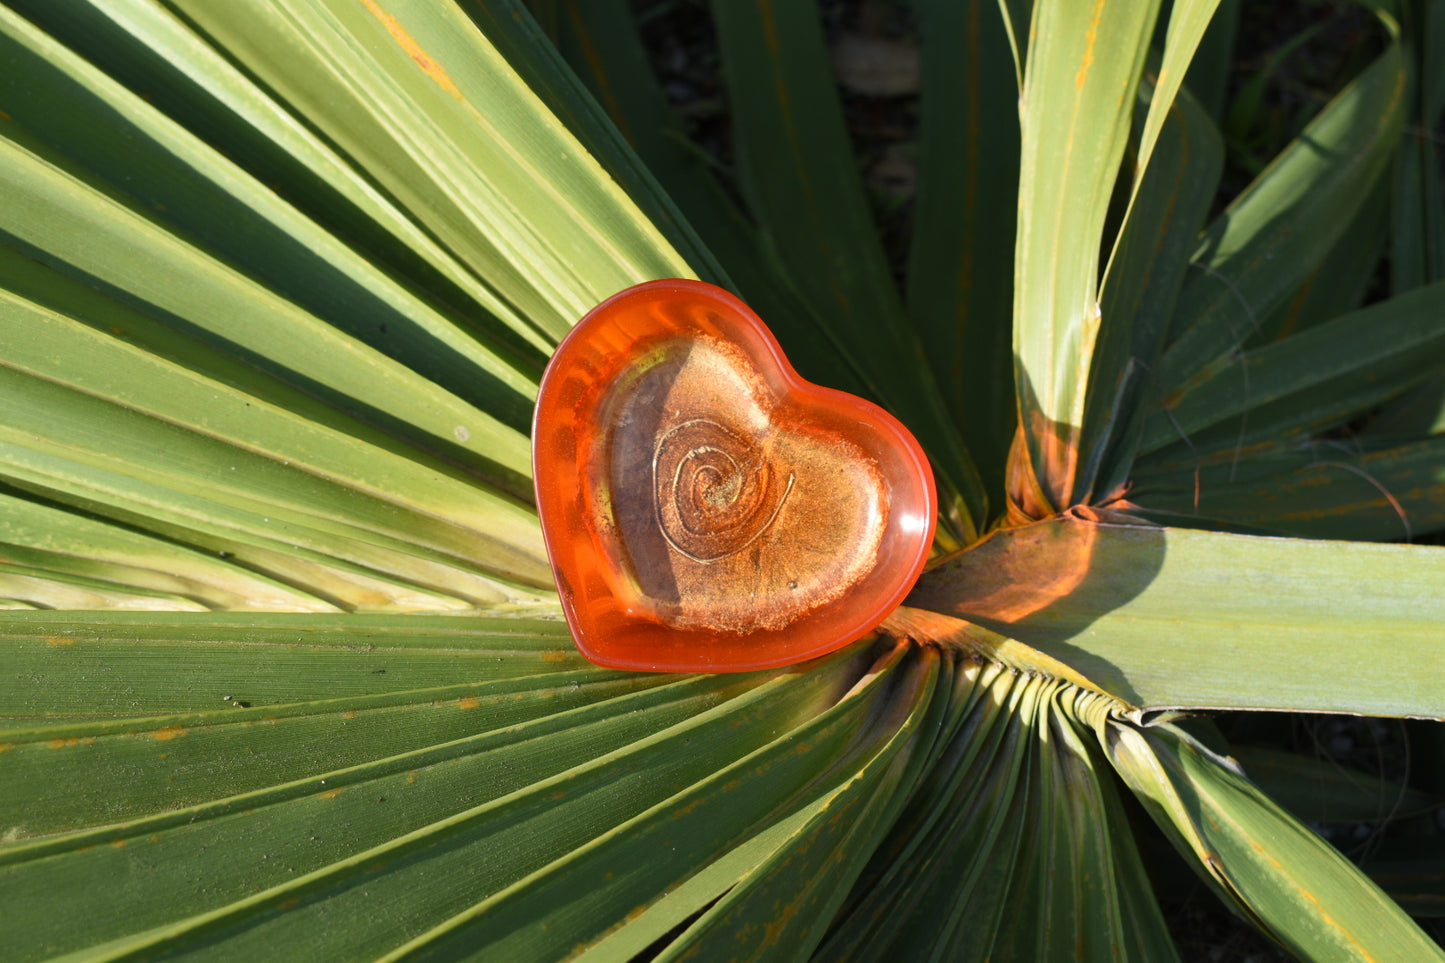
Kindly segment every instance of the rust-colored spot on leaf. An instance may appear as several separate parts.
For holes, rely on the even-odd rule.
[[[406,785],[413,785],[416,781],[417,771],[414,770],[407,773]]]
[[[776,910],[772,919],[765,927],[765,935],[761,945],[767,946],[777,943],[785,932],[792,917],[796,915],[798,911],[797,903],[789,903]]]
[[[379,20],[403,50],[430,78],[455,99],[461,101],[463,97],[460,91],[442,67],[426,53],[394,17],[384,11],[375,0],[361,0],[367,9]]]
[[[148,842],[152,843],[152,844],[160,842],[162,836],[158,833],[152,833],[148,838]]]
[[[80,744],[80,737],[69,737],[67,738],[56,738],[49,740],[48,744],[50,748],[55,749],[73,747]]]
[[[354,719],[356,716],[356,710],[348,710],[343,713],[343,719],[348,721]]]
[[[116,838],[109,841],[109,845],[117,849],[123,848],[127,845],[128,840],[124,838]]]
[[[75,644],[75,639],[70,637],[58,635],[46,635],[44,637],[47,644],[53,647],[71,646]]]
[[[459,709],[466,710],[474,709],[479,707],[480,701],[477,696],[468,696],[458,700],[457,704]]]
[[[188,731],[183,727],[179,725],[172,725],[145,734],[158,741],[167,741],[188,735]]]
[[[0,743],[0,753],[2,753],[12,748],[13,748],[14,743]]]
[[[283,911],[288,910],[298,905],[300,901],[299,897],[291,897],[279,904],[278,909]]]
[[[344,787],[341,787],[318,794],[318,798],[325,799],[334,799],[344,792]]]
[[[1075,80],[1077,90],[1082,90],[1085,84],[1088,72],[1094,60],[1094,51],[1105,0],[1096,0],[1090,23],[1086,35],[1086,44],[1080,67]]]
[[[561,663],[568,660],[568,652],[561,650],[547,650],[542,653],[542,660],[547,663]]]

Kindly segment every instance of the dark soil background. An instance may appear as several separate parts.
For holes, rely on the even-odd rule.
[[[1215,206],[1221,210],[1350,78],[1382,50],[1384,36],[1376,20],[1362,5],[1341,0],[1241,3],[1232,62],[1222,93],[1222,126],[1228,155]],[[901,281],[911,226],[918,127],[918,24],[910,0],[819,0],[856,155],[891,262]],[[1210,721],[1231,744],[1262,745],[1324,759],[1341,768],[1445,791],[1444,775],[1412,771],[1411,746],[1424,758],[1442,758],[1445,742],[1438,723],[1261,713],[1225,713]],[[726,95],[707,0],[633,0],[657,74],[686,131],[712,156],[725,181],[734,164]],[[1140,809],[1134,813],[1142,853],[1154,879],[1171,932],[1185,961],[1268,963],[1292,958],[1231,912],[1194,874]],[[1366,866],[1388,836],[1445,828],[1440,811],[1399,825],[1387,808],[1376,822],[1344,826],[1314,826],[1351,858]],[[1422,922],[1435,938],[1445,943],[1445,928],[1439,918]],[[1378,272],[1377,295],[1383,296],[1388,270],[1385,261]],[[1445,138],[1436,130],[1426,134],[1442,145]]]

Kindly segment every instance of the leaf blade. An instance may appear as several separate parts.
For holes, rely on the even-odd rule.
[[[907,270],[906,295],[909,320],[926,344],[935,379],[988,489],[991,515],[1003,513],[1005,466],[1017,419],[1014,389],[999,372],[1009,370],[1011,347],[1012,266],[1010,260],[1016,213],[1019,139],[1017,105],[1018,90],[996,1],[974,0],[962,4],[940,0],[922,0],[917,4],[922,30],[922,63],[917,197]]]
[[[1437,588],[1445,574],[1445,548],[1309,541],[1102,522],[1071,515],[996,534],[926,574],[906,603],[978,621],[1067,664],[1114,696],[1136,706],[1305,710],[1445,718],[1445,684],[1434,648],[1445,607]],[[1352,680],[1346,689],[1316,670],[1323,663]]]
[[[1399,44],[1392,44],[1378,60],[1339,94],[1288,149],[1237,198],[1204,235],[1193,261],[1201,270],[1184,288],[1175,310],[1174,330],[1159,369],[1158,383],[1165,392],[1187,383],[1199,369],[1226,356],[1251,339],[1263,318],[1298,286],[1335,242],[1383,169],[1402,125],[1407,73]]]
[[[986,497],[978,474],[951,421],[920,344],[909,325],[864,199],[829,73],[816,7],[812,2],[776,5],[760,1],[714,3],[713,10],[724,57],[736,128],[741,183],[769,253],[783,262],[794,284],[825,318],[880,400],[921,440],[942,483],[962,501],[950,508],[944,495],[944,518],[953,517],[963,539],[972,538],[987,515]]]
[[[1030,497],[1014,490],[1010,496],[1032,518],[1067,505],[1076,477],[1088,371],[1099,325],[1099,251],[1108,205],[1128,139],[1133,101],[1158,4],[1097,0],[1092,5],[1058,2],[1036,4],[1021,106],[1022,147],[1014,288],[1015,374],[1023,447],[1014,457],[1024,456],[1046,505],[1030,506]],[[1104,49],[1123,51],[1123,56],[1104,56]]]
[[[1264,931],[1303,958],[1381,959],[1402,953],[1418,959],[1445,959],[1445,954],[1402,910],[1331,846],[1284,812],[1248,782],[1178,730],[1167,726],[1136,727],[1118,721],[1109,728],[1104,742],[1115,766],[1183,854],[1192,857],[1206,881]]]

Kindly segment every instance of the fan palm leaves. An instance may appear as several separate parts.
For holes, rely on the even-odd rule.
[[[855,172],[814,6],[745,0],[714,5],[737,140],[737,180],[746,213],[668,121],[627,7],[617,0],[534,5],[551,38],[515,0],[9,1],[0,8],[0,935],[9,958],[511,959],[1176,957],[1139,845],[1138,805],[1227,903],[1303,958],[1440,958],[1441,951],[1392,898],[1189,728],[1183,709],[1240,708],[1445,718],[1441,550],[1385,541],[1442,527],[1438,400],[1445,290],[1423,266],[1369,307],[1345,265],[1404,185],[1434,182],[1397,152],[1402,130],[1431,116],[1410,72],[1416,24],[1382,15],[1377,56],[1223,214],[1207,220],[1223,154],[1215,122],[1181,84],[1215,4],[1145,2],[919,3],[925,38],[920,203],[905,286],[895,286]],[[880,631],[812,664],[747,674],[678,676],[605,671],[579,657],[562,622],[532,503],[529,424],[538,378],[554,345],[590,306],[632,283],[674,275],[732,285],[771,324],[804,376],[880,400],[930,451],[943,496],[937,561]],[[1396,218],[1398,237],[1424,237],[1439,214]]]

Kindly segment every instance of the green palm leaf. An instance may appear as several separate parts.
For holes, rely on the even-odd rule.
[[[991,521],[1004,514],[1006,463],[1017,420],[1016,403],[1010,379],[997,375],[1011,366],[1012,245],[1018,177],[1017,89],[1003,23],[986,0],[920,0],[917,11],[922,23],[922,83],[927,95],[921,99],[916,220],[909,255],[906,295],[910,320],[925,342],[934,375],[977,465],[989,498]]]
[[[1010,493],[1026,515],[1041,515],[1066,506],[1074,486],[1088,372],[1100,324],[1098,293],[1100,244],[1109,200],[1128,139],[1132,107],[1146,47],[1158,10],[1158,4],[1110,0],[1099,4],[1036,4],[1021,99],[1020,122],[1023,133],[1015,271],[1014,333],[1015,375],[1021,426],[1026,473],[1038,482],[1036,491]]]
[[[1304,959],[1439,958],[1441,948],[1413,926],[1398,905],[1361,877],[1358,870],[1319,837],[1289,817],[1255,787],[1180,730],[1164,724],[1141,729],[1115,724],[1107,736],[1112,756],[1125,779],[1162,823],[1173,826],[1176,845],[1195,854],[1210,870],[1210,881],[1266,932]]]
[[[811,3],[775,4],[749,1],[715,3],[721,50],[727,63],[739,141],[739,179],[760,226],[763,243],[782,262],[804,296],[828,316],[828,327],[866,375],[876,395],[921,439],[935,466],[944,491],[945,520],[954,520],[960,537],[974,538],[988,516],[986,497],[975,465],[959,439],[892,281],[849,150],[836,93],[829,79],[816,10]]]
[[[1408,430],[1437,369],[1430,286],[1348,314],[1322,300],[1286,316],[1325,257],[1349,260],[1348,215],[1383,232],[1379,183],[1402,119],[1403,33],[1200,243],[1196,237],[1218,175],[1218,131],[1179,85],[1215,5],[1175,3],[1155,72],[1144,71],[1158,4],[1040,2],[954,8],[927,2],[925,192],[903,297],[890,278],[849,154],[813,5],[715,4],[738,131],[743,211],[692,148],[660,130],[663,102],[624,4],[545,3],[561,53],[513,0],[90,0],[67,4],[8,0],[0,15],[0,468],[0,941],[14,960],[185,957],[284,959],[1176,958],[1115,772],[1201,875],[1264,932],[1301,954],[1442,956],[1376,884],[1156,708],[1245,707],[1441,717],[1439,549],[1330,543],[1153,527],[1141,515],[1360,539],[1396,534],[1360,493],[1318,485],[1317,431],[1393,401],[1351,464],[1423,528],[1440,524],[1439,439]],[[947,494],[941,558],[879,632],[810,665],[743,674],[677,677],[604,671],[579,657],[562,620],[531,499],[530,413],[545,358],[582,312],[623,287],[656,276],[733,281],[779,331],[807,376],[881,398],[925,440]],[[1025,89],[1014,283],[1000,274],[1014,222],[1007,36]],[[1279,340],[1237,337],[1218,279],[1237,287]],[[978,538],[997,520],[1104,500]],[[1123,202],[1106,277],[1109,200]],[[1011,289],[1015,359],[1000,355]],[[991,38],[978,60],[949,60],[956,48]],[[1277,278],[1249,259],[1262,250],[1285,263]],[[1262,478],[1282,494],[1266,505],[1247,488]],[[1197,447],[1160,434],[1174,418]],[[1237,455],[1240,416],[1256,449]],[[1414,883],[1388,889],[1421,905]]]
[[[1100,687],[1136,706],[1245,708],[1366,713],[1385,716],[1445,716],[1445,666],[1435,657],[1443,602],[1436,588],[1445,574],[1445,550],[1399,545],[1322,542],[1154,527],[1120,516],[1090,518],[1087,508],[1080,513],[999,532],[925,574],[907,604],[977,621],[1069,666]],[[1327,664],[1352,679],[1346,687],[1316,669]],[[1362,647],[1362,632],[1379,645]]]

